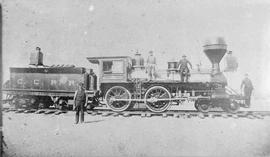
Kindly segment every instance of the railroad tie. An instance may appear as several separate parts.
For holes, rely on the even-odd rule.
[[[141,113],[141,117],[145,117],[147,115],[145,113]]]
[[[197,115],[199,116],[198,117],[202,119],[206,118],[205,117],[205,115],[201,113]]]
[[[96,112],[92,112],[91,115],[95,116],[95,115],[99,114]]]
[[[24,113],[29,113],[29,110],[25,110],[25,111],[22,112]]]
[[[56,112],[56,110],[48,110],[43,113],[45,114],[51,114]]]
[[[125,117],[130,117],[132,115],[128,112],[126,112],[122,115]]]
[[[1,111],[5,112],[9,112],[10,108],[5,108],[7,107],[1,109],[3,110]]]
[[[260,114],[253,114],[253,116],[259,119],[264,119],[264,116]]]
[[[64,111],[59,110],[61,111],[57,111],[53,114],[58,115],[59,115],[63,113],[67,113]]]
[[[185,119],[186,117],[187,119],[187,114],[181,114],[181,117]]]
[[[115,112],[111,115],[115,117],[121,115],[117,112]]]
[[[234,114],[231,116],[235,119],[238,119],[240,117],[238,115]]]
[[[183,114],[180,116],[184,118],[184,119],[192,117],[188,114]]]
[[[56,115],[60,115],[61,113],[61,111],[57,111],[53,114]]]
[[[174,118],[179,118],[179,114],[175,113],[173,115]]]
[[[24,109],[18,109],[14,112],[17,113],[22,113],[26,110]]]
[[[10,109],[6,109],[8,110],[4,110],[3,112],[10,112]]]
[[[104,117],[105,117],[109,115],[109,113],[108,112],[104,112],[100,115]]]
[[[259,119],[264,119],[264,116],[260,114],[256,114],[256,117]]]
[[[44,113],[46,111],[42,109],[40,110],[38,110],[34,113],[39,114]]]
[[[228,118],[228,116],[229,115],[225,114],[220,115],[224,118]]]
[[[211,118],[215,118],[215,115],[213,114],[208,114],[208,117]]]
[[[96,111],[85,111],[89,114],[91,115]]]
[[[146,113],[146,117],[151,117],[153,115],[150,113]]]
[[[37,111],[36,109],[32,109],[28,110],[25,110],[24,113],[33,113]]]
[[[246,118],[250,119],[254,119],[255,118],[254,115],[250,115],[252,114],[246,116],[248,117]]]
[[[163,113],[162,116],[164,118],[166,118],[168,115],[165,113]]]

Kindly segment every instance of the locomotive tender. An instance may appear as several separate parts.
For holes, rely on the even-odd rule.
[[[11,102],[9,102],[17,107],[24,106],[35,108],[47,108],[52,105],[55,104],[56,107],[63,108],[72,108],[72,106],[68,106],[68,101],[73,100],[73,96],[79,82],[84,82],[87,90],[92,91],[96,90],[96,77],[92,70],[81,67],[67,66],[49,66],[41,66],[22,68],[14,67],[10,68],[10,80],[5,83],[3,92],[7,94],[8,98]]]
[[[68,100],[72,100],[78,82],[84,82],[88,95],[88,102],[91,109],[101,104],[100,99],[104,100],[107,107],[116,112],[121,112],[132,108],[134,105],[142,103],[152,112],[164,112],[172,105],[178,105],[184,100],[194,101],[194,105],[197,110],[201,112],[207,112],[212,108],[219,107],[228,112],[236,112],[242,104],[243,98],[227,87],[227,80],[220,70],[219,64],[227,50],[227,45],[218,39],[215,43],[208,44],[204,46],[204,51],[206,55],[212,63],[212,69],[209,71],[192,71],[190,82],[183,82],[168,77],[168,73],[177,73],[176,64],[168,62],[167,77],[149,81],[145,77],[145,67],[142,61],[137,58],[132,58],[128,56],[96,57],[88,57],[87,60],[93,64],[98,64],[98,80],[91,69],[87,73],[85,68],[65,67],[56,67],[12,68],[10,70],[11,74],[9,87],[3,90],[13,97],[13,102],[18,103],[18,101],[27,98],[30,100],[26,101],[35,107],[38,103],[46,104],[60,104],[64,105],[68,104]]]

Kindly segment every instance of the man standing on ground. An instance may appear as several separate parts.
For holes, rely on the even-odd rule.
[[[186,59],[186,55],[183,55],[181,60],[179,62],[178,71],[179,69],[181,80],[181,82],[188,82],[188,80],[190,75],[190,71],[188,65],[189,65],[192,70],[192,65],[189,60]],[[186,80],[183,79],[186,78]]]
[[[251,81],[248,77],[248,74],[245,74],[245,78],[243,80],[241,84],[241,87],[240,88],[242,92],[242,88],[244,92],[245,102],[246,107],[250,107],[251,96],[253,89],[254,89]]]
[[[83,123],[84,121],[84,107],[85,107],[87,102],[86,97],[87,99],[86,95],[84,85],[83,83],[79,83],[79,89],[75,92],[74,99],[74,108],[76,112],[75,119],[75,123],[76,125],[79,121],[79,114],[81,111],[80,122]]]
[[[156,59],[154,55],[153,56],[153,51],[149,51],[149,55],[147,59],[147,71],[149,79],[150,80],[154,79],[153,78],[155,79],[156,71]]]

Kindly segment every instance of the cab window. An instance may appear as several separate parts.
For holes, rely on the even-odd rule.
[[[116,60],[114,61],[104,61],[103,64],[103,70],[104,74],[115,74],[124,73],[124,67],[123,69],[124,63],[123,61]]]

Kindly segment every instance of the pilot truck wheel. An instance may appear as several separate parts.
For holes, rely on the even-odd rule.
[[[226,107],[225,111],[226,111],[230,113],[237,113],[240,107],[241,106],[237,103],[233,101],[230,102],[230,103],[226,105]]]
[[[197,100],[195,103],[195,108],[199,111],[205,113],[209,112],[210,108],[211,108],[210,103],[208,100],[202,100],[204,99],[200,100]]]

